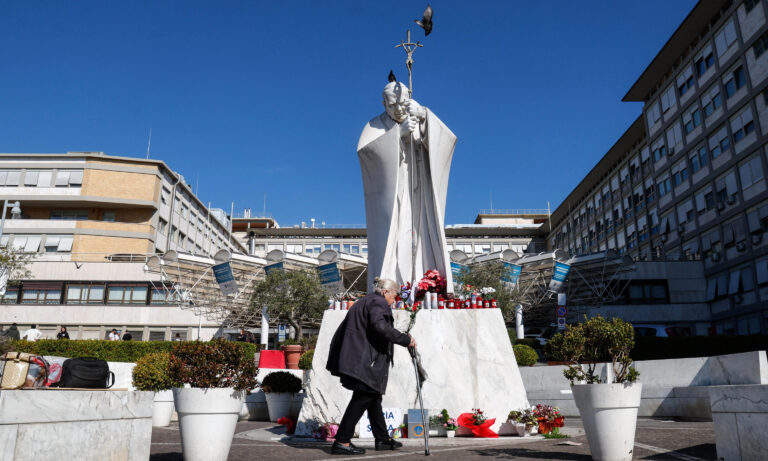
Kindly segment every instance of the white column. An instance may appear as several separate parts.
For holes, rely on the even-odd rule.
[[[265,305],[262,310],[261,327],[261,343],[266,350],[268,343],[269,322],[268,313],[268,309]]]
[[[523,339],[524,337],[523,313],[523,308],[522,304],[518,304],[515,308],[516,327],[516,331],[517,339]]]

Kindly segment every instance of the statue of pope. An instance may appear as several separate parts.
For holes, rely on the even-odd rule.
[[[369,121],[363,129],[357,148],[363,179],[365,198],[368,246],[368,290],[372,293],[374,277],[393,279],[402,285],[405,281],[418,282],[427,270],[436,269],[447,281],[448,291],[452,290],[452,278],[444,231],[444,216],[450,167],[457,138],[431,111],[410,98],[408,87],[399,82],[390,82],[383,90],[383,102],[385,112]]]

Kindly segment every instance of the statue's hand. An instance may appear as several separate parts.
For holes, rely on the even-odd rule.
[[[406,137],[413,133],[414,135],[418,134],[420,130],[418,130],[419,126],[419,122],[415,116],[409,114],[405,119],[400,125],[401,136]]]
[[[412,99],[408,99],[405,103],[408,114],[415,116],[420,122],[425,120],[426,116],[426,109],[422,106],[416,101]]]

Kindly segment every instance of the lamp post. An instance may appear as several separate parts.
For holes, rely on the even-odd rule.
[[[2,217],[0,220],[0,240],[2,237],[4,228],[4,224],[8,206],[10,205],[12,207],[11,210],[12,219],[20,218],[21,213],[20,202],[18,201],[13,202],[9,203],[9,200],[5,200],[3,206]]]

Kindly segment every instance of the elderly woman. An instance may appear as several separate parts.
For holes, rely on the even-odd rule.
[[[393,355],[393,343],[405,347],[415,347],[416,343],[412,337],[395,329],[391,306],[396,298],[399,289],[394,281],[386,279],[377,279],[375,283],[375,292],[360,299],[352,306],[334,335],[330,346],[328,362],[326,368],[335,376],[340,377],[342,386],[354,392],[341,421],[331,451],[335,454],[364,454],[365,450],[350,444],[354,429],[362,415],[367,409],[375,441],[375,450],[390,450],[398,448],[403,445],[392,439],[388,433],[382,411],[381,402],[387,386],[388,374]]]

